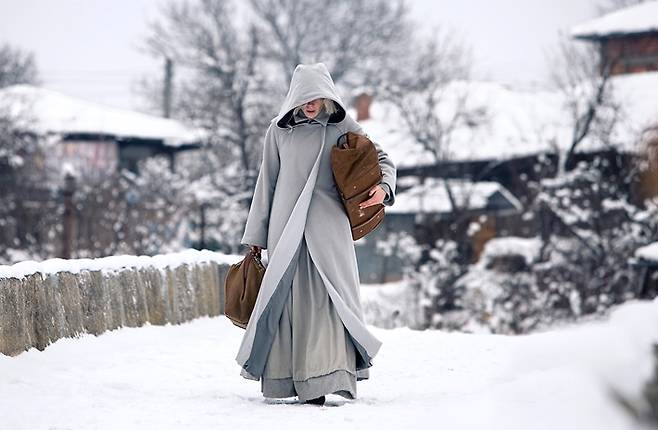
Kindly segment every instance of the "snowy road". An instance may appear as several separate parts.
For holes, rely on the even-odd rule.
[[[184,429],[253,428],[264,425],[273,428],[339,428],[358,428],[531,429],[627,429],[636,427],[606,395],[609,384],[632,394],[651,373],[649,351],[651,342],[658,340],[658,300],[650,303],[629,303],[618,309],[609,320],[529,336],[515,337],[412,331],[408,329],[372,329],[384,343],[371,371],[371,380],[358,382],[358,399],[351,401],[330,394],[324,407],[297,404],[294,398],[267,402],[260,394],[260,383],[243,379],[234,360],[242,332],[223,317],[201,319],[178,326],[126,328],[100,335],[60,340],[42,352],[33,349],[14,358],[0,356],[0,429]]]

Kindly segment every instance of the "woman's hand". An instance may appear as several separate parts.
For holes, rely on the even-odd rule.
[[[386,191],[378,184],[369,190],[369,194],[370,198],[359,204],[360,209],[374,205],[378,204],[382,204],[383,201],[386,197]]]
[[[257,245],[250,245],[250,249],[252,253],[259,254],[261,253],[262,247]]]

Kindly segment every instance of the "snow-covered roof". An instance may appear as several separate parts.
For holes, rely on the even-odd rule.
[[[491,160],[504,159],[568,149],[571,141],[573,121],[562,94],[558,91],[538,90],[516,90],[500,83],[475,81],[457,81],[447,87],[445,96],[436,108],[436,116],[447,123],[451,117],[455,104],[455,94],[466,94],[466,109],[486,111],[486,122],[478,127],[466,126],[457,127],[452,133],[447,147],[443,148],[444,156],[439,160],[413,138],[395,105],[375,98],[370,107],[370,119],[359,121],[365,132],[389,154],[398,168],[412,167],[435,164],[439,161]],[[613,132],[613,138],[621,151],[637,151],[637,136],[651,124],[658,122],[658,71],[616,76],[610,78],[614,96],[626,113]],[[599,143],[586,137],[579,146],[579,150],[584,151],[602,149]]]
[[[513,237],[507,237],[493,238],[487,241],[482,254],[478,262],[481,267],[485,267],[492,258],[504,255],[512,255],[510,254],[522,255],[528,264],[532,263],[538,256],[541,248],[541,239],[535,237],[533,238]]]
[[[452,212],[453,208],[445,187],[443,179],[430,177],[421,182],[415,177],[403,177],[398,180],[398,186],[411,185],[407,190],[396,193],[396,201],[394,205],[387,209],[387,213],[447,213]],[[476,210],[481,210],[498,206],[497,209],[503,209],[522,210],[522,205],[507,189],[497,182],[475,182],[459,179],[449,179],[447,180],[456,202],[461,209]],[[406,182],[416,182],[411,184]],[[501,200],[494,201],[497,198]]]
[[[645,260],[658,262],[658,242],[656,242],[643,247],[639,248],[635,251],[635,257]]]
[[[186,126],[179,121],[128,110],[115,108],[84,100],[44,88],[27,85],[15,85],[0,90],[0,100],[8,101],[14,111],[27,113],[33,121],[29,125],[40,133],[73,134],[97,134],[117,137],[161,140],[165,145],[174,147],[197,142],[201,139],[201,132]]]
[[[618,10],[604,15],[600,17],[580,24],[575,26],[571,29],[571,35],[577,38],[590,39],[651,32],[658,32],[658,1],[650,1]]]

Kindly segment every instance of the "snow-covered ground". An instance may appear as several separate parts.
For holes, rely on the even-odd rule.
[[[295,398],[265,401],[260,392],[260,383],[243,379],[234,358],[243,332],[223,317],[203,318],[177,326],[153,326],[121,329],[98,336],[59,340],[42,352],[33,349],[13,358],[0,356],[0,429],[152,429],[283,428],[375,428],[516,429],[605,430],[638,428],[607,394],[610,386],[633,397],[651,373],[650,344],[658,340],[658,301],[628,303],[615,310],[607,321],[593,322],[543,333],[515,337],[422,331],[371,328],[384,343],[371,369],[371,379],[358,382],[358,399],[351,401],[331,394],[325,407],[297,404]]]

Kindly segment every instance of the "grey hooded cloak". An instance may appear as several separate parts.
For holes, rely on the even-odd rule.
[[[368,329],[365,323],[360,300],[358,267],[349,222],[334,181],[330,163],[330,151],[340,135],[348,131],[364,134],[359,124],[349,116],[324,63],[309,65],[300,64],[295,68],[287,95],[277,116],[272,119],[265,135],[262,161],[241,244],[258,245],[268,250],[268,264],[254,308],[236,357],[243,377],[257,381],[262,378],[262,389],[265,397],[287,397],[297,395],[304,400],[335,392],[347,398],[356,398],[355,381],[369,378],[369,368],[382,343]],[[381,186],[387,194],[383,204],[391,207],[395,199],[396,167],[379,145],[375,142],[383,175]],[[314,119],[308,119],[303,114],[292,116],[294,108],[316,98],[327,98],[334,101],[337,112],[330,114],[323,108]]]

